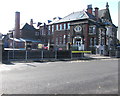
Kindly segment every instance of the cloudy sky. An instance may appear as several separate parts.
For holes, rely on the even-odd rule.
[[[26,23],[27,22],[29,23],[31,18],[32,19],[33,19],[35,23],[40,22],[47,22],[47,20],[52,20],[55,16],[63,17],[73,12],[79,11],[86,10],[88,4],[92,4],[92,8],[99,7],[99,9],[104,9],[106,5],[106,1],[107,2],[109,3],[109,7],[111,15],[113,22],[117,27],[118,25],[118,1],[120,0],[2,0],[0,4],[0,32],[3,33],[8,33],[8,30],[10,30],[14,28],[15,23],[15,12],[18,11],[20,12],[20,18],[21,16],[20,24],[22,25]]]

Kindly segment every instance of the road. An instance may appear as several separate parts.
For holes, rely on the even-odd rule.
[[[47,62],[43,62],[23,63],[16,63],[8,65],[1,65],[0,70],[1,68],[2,78],[2,93],[7,94],[117,94],[118,92],[118,59],[104,59],[100,60],[88,60],[84,61],[84,60],[71,61],[67,61]]]

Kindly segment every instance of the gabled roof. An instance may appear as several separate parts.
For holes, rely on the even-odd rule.
[[[112,21],[109,9],[103,9],[98,11],[98,17],[101,19],[103,19],[110,20],[108,21],[112,23]]]
[[[28,30],[35,31],[36,29],[32,26],[27,23],[23,26],[22,30]]]
[[[81,11],[77,12],[74,12],[70,14],[59,20],[53,23],[67,22],[75,20],[84,19],[89,18],[89,17],[86,13],[85,11]]]
[[[96,20],[96,17],[93,15],[85,11],[77,11],[79,12],[74,12],[70,14],[59,20],[57,20],[53,22],[49,23],[52,24],[64,22],[68,22],[76,20],[90,19]]]

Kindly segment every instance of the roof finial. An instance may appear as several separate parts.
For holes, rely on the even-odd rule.
[[[106,9],[108,9],[109,8],[108,1],[106,4]]]

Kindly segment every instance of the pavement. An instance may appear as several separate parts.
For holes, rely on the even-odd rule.
[[[84,58],[88,59],[86,58],[93,59],[110,59],[114,57],[105,56],[98,54],[84,54],[85,57]]]

